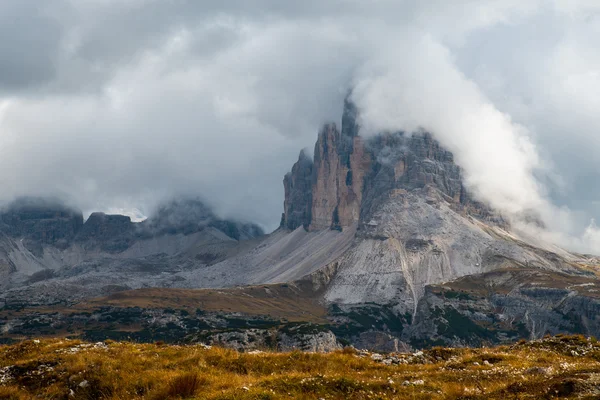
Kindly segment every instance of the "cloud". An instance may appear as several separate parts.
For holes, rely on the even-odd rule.
[[[600,124],[595,111],[600,105],[594,93],[598,88],[597,56],[584,33],[599,28],[584,7],[574,16],[572,6],[567,11],[559,4],[551,10],[541,7],[534,13],[521,14],[525,22],[535,20],[537,24],[519,24],[509,30],[495,22],[473,30],[484,37],[467,34],[458,45],[419,28],[407,29],[398,36],[389,33],[391,45],[376,46],[374,53],[355,77],[354,99],[362,110],[362,123],[367,132],[425,129],[432,132],[443,145],[454,152],[457,161],[465,170],[467,186],[479,197],[511,217],[520,229],[575,250],[600,252],[595,223],[584,225],[591,215],[597,215],[598,188],[586,189],[597,178],[598,164],[594,155],[600,147],[595,131]],[[541,233],[535,226],[525,226],[519,217],[533,213],[539,216],[549,229]],[[484,42],[489,48],[476,60],[470,59]],[[512,39],[526,41],[522,48],[506,45]],[[532,26],[538,26],[545,18],[550,26],[541,25],[541,32],[530,32]],[[582,189],[587,191],[584,203],[579,193]],[[558,26],[564,31],[560,34],[551,32]],[[583,17],[589,26],[581,31]],[[498,17],[498,21],[506,22],[506,18]]]
[[[0,35],[15,39],[0,43],[0,184],[4,201],[21,194],[46,194],[69,198],[85,210],[140,209],[142,214],[175,193],[203,196],[221,215],[241,217],[275,228],[283,205],[282,177],[290,168],[300,148],[313,146],[318,128],[324,121],[339,120],[344,94],[352,85],[367,130],[427,128],[452,151],[466,172],[468,184],[479,196],[511,214],[534,208],[557,234],[551,239],[583,250],[596,251],[597,241],[588,240],[590,220],[600,214],[600,188],[592,185],[600,170],[598,126],[599,58],[594,39],[600,31],[599,11],[594,2],[483,0],[372,1],[344,0],[285,2],[273,0],[230,1],[86,0],[58,0],[43,6],[38,2],[10,0],[0,4]]]
[[[157,45],[141,50],[127,63],[113,69],[110,77],[96,90],[51,93],[45,87],[39,95],[11,96],[3,100],[0,143],[0,186],[11,189],[2,192],[5,199],[24,194],[51,195],[72,199],[86,210],[137,206],[152,210],[158,201],[175,193],[201,195],[222,214],[259,222],[270,228],[275,226],[282,203],[281,180],[300,149],[313,140],[320,124],[330,116],[340,114],[346,82],[339,68],[323,74],[323,66],[342,38],[325,25],[321,29],[277,22],[266,26],[222,17],[197,26],[179,28]],[[328,44],[302,61],[295,59],[296,53],[325,38]],[[228,45],[210,50],[202,43],[220,37]],[[323,90],[329,91],[315,99],[314,95]],[[284,49],[288,43],[295,43],[289,50]]]
[[[359,72],[353,97],[362,112],[362,124],[367,132],[375,132],[400,129],[411,132],[422,128],[433,133],[444,146],[455,153],[457,163],[466,170],[466,184],[478,195],[488,201],[495,207],[513,214],[540,207],[542,200],[539,186],[532,173],[540,165],[534,146],[530,141],[524,127],[514,124],[509,116],[498,111],[473,82],[469,80],[456,69],[446,48],[427,35],[412,37],[406,35],[393,41],[395,52],[390,49],[381,49],[381,56],[373,59]],[[505,180],[510,176],[510,184]]]
[[[5,2],[0,7],[0,35],[3,39],[0,43],[0,91],[20,89],[43,85],[52,80],[56,76],[57,60],[59,51],[60,39],[63,33],[63,27],[51,18],[47,7],[34,0],[22,0],[24,1]],[[25,21],[32,29],[22,27]]]

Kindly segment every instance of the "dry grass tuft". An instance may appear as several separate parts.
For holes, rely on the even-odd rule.
[[[373,360],[370,354],[347,349],[330,354],[288,353],[242,353],[215,347],[209,349],[193,345],[185,346],[107,342],[93,344],[63,339],[28,341],[9,346],[0,346],[0,399],[145,399],[268,400],[291,399],[307,400],[326,399],[475,399],[479,400],[508,399],[600,398],[600,344],[594,340],[579,336],[563,336],[495,348],[473,349],[436,348],[420,353],[390,355],[396,361],[390,366]]]
[[[174,399],[184,399],[193,398],[202,386],[206,386],[208,383],[207,379],[199,376],[197,372],[190,372],[177,376],[169,382],[167,389],[164,395],[160,395],[159,398]]]

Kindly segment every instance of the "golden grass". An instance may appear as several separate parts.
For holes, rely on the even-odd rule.
[[[49,314],[59,312],[65,314],[74,314],[84,312],[92,312],[106,306],[122,308],[132,307],[164,309],[169,308],[193,312],[197,309],[207,312],[232,312],[255,316],[268,316],[278,319],[284,319],[291,322],[301,322],[326,323],[327,310],[318,302],[318,293],[313,291],[308,282],[298,282],[294,284],[275,284],[222,289],[194,289],[148,288],[119,292],[108,296],[85,301],[70,307],[60,306],[53,306],[25,307],[19,310],[0,310],[0,317],[15,317],[24,316],[32,313]]]
[[[565,398],[597,398],[600,393],[600,347],[595,341],[580,337],[559,337],[538,342],[483,349],[434,349],[424,352],[423,356],[399,355],[409,363],[386,366],[347,349],[330,354],[288,353],[247,354],[219,348],[206,349],[201,346],[179,346],[109,342],[105,344],[91,345],[79,341],[59,340],[26,341],[15,345],[0,347],[0,399],[169,399],[186,398],[214,400],[289,399],[516,399]]]
[[[284,318],[290,321],[304,321],[320,323],[326,322],[326,309],[318,303],[314,292],[310,289],[292,284],[277,284],[225,289],[182,289],[152,288],[135,290],[116,293],[110,296],[96,299],[83,303],[76,308],[90,308],[104,306],[153,308],[171,308],[195,310],[197,308],[210,312],[238,312],[250,315],[268,315],[278,318]]]

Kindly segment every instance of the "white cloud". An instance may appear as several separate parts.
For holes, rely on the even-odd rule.
[[[180,192],[202,195],[223,214],[239,216],[275,227],[282,207],[281,180],[302,147],[312,147],[320,123],[340,119],[342,99],[350,85],[357,84],[354,97],[363,110],[364,122],[370,130],[429,128],[465,168],[469,185],[482,198],[510,213],[535,208],[553,230],[553,241],[592,251],[598,243],[585,238],[589,220],[600,213],[597,202],[600,192],[593,184],[600,172],[598,128],[599,59],[595,39],[600,31],[597,2],[489,0],[364,1],[344,0],[293,2],[262,0],[222,2],[166,1],[58,1],[40,10],[32,0],[13,0],[0,4],[0,15],[17,16],[26,26],[4,23],[0,32],[23,40],[1,44],[0,67],[11,73],[0,78],[0,171],[3,198],[21,194],[56,194],[71,198],[83,209],[140,207],[144,211],[152,208],[159,199]],[[44,36],[40,52],[31,45]],[[36,66],[21,71],[18,65]]]
[[[455,153],[457,162],[466,170],[466,182],[470,188],[494,206],[510,213],[515,213],[538,208],[543,204],[539,186],[533,175],[534,170],[540,167],[538,157],[525,128],[512,122],[509,116],[497,110],[475,84],[458,71],[452,62],[450,52],[428,35],[417,37],[405,37],[394,41],[394,51],[390,48],[382,48],[380,57],[374,59],[359,73],[354,96],[359,108],[363,109],[363,125],[372,131],[401,129],[410,132],[422,128],[434,133],[444,146]]]

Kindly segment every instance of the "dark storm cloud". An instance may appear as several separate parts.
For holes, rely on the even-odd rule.
[[[278,224],[283,194],[281,181],[302,147],[312,147],[320,123],[339,120],[343,98],[350,86],[362,111],[365,134],[383,129],[414,129],[422,126],[432,131],[465,168],[468,184],[480,197],[511,214],[534,208],[549,220],[549,239],[573,248],[600,251],[600,233],[588,222],[599,214],[600,188],[590,183],[598,178],[600,163],[595,155],[600,147],[598,109],[600,53],[594,40],[600,28],[596,1],[437,0],[373,1],[342,0],[291,2],[275,0],[186,1],[182,0],[57,0],[50,2],[8,0],[0,3],[0,151],[0,183],[4,200],[25,193],[67,197],[84,209],[152,209],[159,200],[178,194],[202,195],[222,214],[252,220],[271,228]]]
[[[33,0],[25,0],[12,2],[3,2],[0,7],[0,90],[4,92],[40,86],[46,84],[55,78],[58,58],[60,51],[60,40],[63,33],[63,28],[50,14],[46,6],[40,6],[41,2]]]

